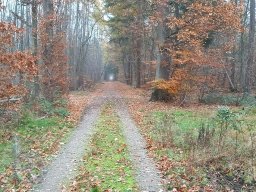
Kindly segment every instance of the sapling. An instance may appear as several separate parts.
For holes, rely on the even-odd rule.
[[[20,147],[18,137],[16,133],[14,133],[13,138],[13,156],[14,160],[13,164],[14,176],[13,174],[14,178],[15,184],[16,185],[18,184],[20,179],[19,178],[18,173],[19,157],[20,151]]]
[[[253,178],[256,180],[256,176],[255,167],[256,167],[255,160],[255,147],[256,147],[254,142],[255,142],[256,135],[255,126],[256,125],[248,124],[248,129],[250,137],[251,155],[250,153],[251,161],[251,170]]]
[[[218,150],[219,152],[222,147],[223,141],[224,134],[225,135],[232,118],[232,113],[229,108],[230,107],[224,106],[222,106],[218,108],[217,115],[217,119],[220,124],[219,138],[218,145]]]
[[[218,108],[217,117],[217,121],[219,124],[219,128],[220,128],[219,132],[218,151],[221,149],[224,144],[224,137],[228,131],[230,129],[236,130],[235,131],[236,135],[235,139],[236,149],[237,151],[238,145],[238,135],[240,131],[241,133],[241,127],[240,114],[232,112],[229,107],[225,106],[222,106]]]

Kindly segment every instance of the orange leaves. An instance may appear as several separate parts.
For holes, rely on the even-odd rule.
[[[36,74],[37,70],[35,63],[35,59],[30,53],[26,52],[20,52],[18,51],[14,52],[9,49],[13,47],[12,43],[14,35],[23,31],[11,24],[4,22],[0,22],[0,78],[1,76],[0,83],[0,99],[10,98],[16,96],[23,96],[27,93],[25,84],[27,80],[31,80],[31,77]]]
[[[75,93],[68,95],[68,106],[70,114],[68,117],[68,121],[77,123],[80,119],[83,113],[85,107],[88,102],[89,99],[87,95],[81,94],[82,95],[74,94]]]
[[[185,4],[188,6],[182,17],[178,18],[173,16],[168,18],[169,22],[167,24],[171,30],[178,30],[178,33],[176,37],[178,42],[180,42],[179,46],[174,46],[175,50],[189,50],[193,53],[198,51],[202,51],[204,41],[208,38],[210,33],[215,33],[216,35],[220,35],[226,38],[226,40],[223,39],[224,44],[228,44],[235,33],[241,30],[241,27],[239,13],[241,12],[241,8],[230,2],[229,3],[222,0],[218,0],[214,6],[211,2],[207,3],[199,0],[189,5],[189,3]],[[225,46],[228,47],[233,47],[231,46]]]
[[[23,31],[22,30],[21,28],[17,28],[15,25],[5,22],[0,22],[0,28],[1,36],[3,32],[7,32],[9,34],[15,33],[19,33]]]
[[[15,52],[13,53],[7,53],[0,56],[0,62],[8,66],[11,71],[23,73],[28,73],[31,75],[35,75],[37,71],[37,69],[35,63],[36,58],[29,53],[23,52]]]
[[[241,26],[240,17],[242,10],[242,6],[222,0],[218,0],[213,2],[209,1],[199,0],[194,1],[194,2],[183,0],[181,4],[187,8],[184,10],[179,10],[179,16],[176,15],[168,17],[167,25],[172,32],[173,30],[173,35],[168,46],[169,46],[167,50],[172,57],[172,61],[175,67],[184,71],[181,79],[181,73],[174,70],[175,72],[172,77],[168,82],[170,85],[166,85],[167,82],[161,83],[161,87],[166,89],[173,93],[177,92],[177,86],[181,86],[183,88],[178,91],[191,89],[191,86],[201,83],[195,79],[207,71],[215,69],[216,71],[223,68],[223,61],[225,61],[228,54],[235,50],[236,34],[241,31]]]
[[[162,172],[165,173],[170,169],[172,168],[173,164],[167,156],[162,156],[161,159],[159,159],[158,169]]]
[[[123,152],[127,147],[127,145],[126,144],[122,144],[118,150],[117,148],[117,153],[119,153],[119,154]]]
[[[177,96],[178,94],[188,88],[186,86],[185,87],[183,81],[187,79],[188,75],[187,71],[184,69],[176,69],[176,70],[173,74],[172,78],[171,78],[168,80],[158,80],[153,82],[152,84],[154,88],[159,89],[165,90],[169,93],[174,96]]]
[[[153,83],[155,88],[165,90],[169,92],[169,93],[173,95],[177,95],[180,87],[180,83],[176,80],[174,80],[172,79],[167,81],[163,80],[156,81]]]
[[[68,91],[69,82],[68,77],[68,59],[65,52],[66,50],[66,41],[65,37],[66,37],[65,33],[60,31],[56,30],[61,23],[55,14],[50,14],[41,19],[39,27],[39,34],[41,42],[41,45],[39,50],[41,59],[42,59],[43,63],[41,67],[40,71],[42,75],[40,80],[42,84],[44,95],[47,99],[52,100],[56,97],[65,95]],[[58,95],[54,93],[58,90]]]
[[[21,33],[23,30],[19,28],[18,29],[15,25],[5,22],[0,22],[0,52],[1,52],[6,48],[11,46],[12,44],[13,39],[13,35],[16,33]]]

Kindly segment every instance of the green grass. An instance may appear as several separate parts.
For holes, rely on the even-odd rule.
[[[12,147],[11,142],[4,142],[6,143],[1,143],[0,146],[0,173],[4,172],[6,169],[6,167],[10,166],[13,160],[12,153]]]
[[[204,114],[200,112],[193,112],[189,110],[183,109],[178,109],[174,111],[157,111],[153,112],[151,117],[156,120],[161,120],[166,115],[173,119],[173,121],[178,128],[183,131],[189,130],[200,127],[201,123],[207,121],[209,117],[209,114]]]
[[[171,161],[177,163],[164,174],[174,176],[168,188],[178,188],[181,182],[191,187],[195,185],[199,185],[203,187],[210,183],[209,178],[212,173],[209,174],[208,170],[210,166],[213,172],[223,170],[223,178],[226,178],[226,169],[232,176],[232,180],[238,176],[247,183],[248,187],[255,189],[255,184],[251,175],[253,175],[251,165],[252,142],[250,139],[250,134],[254,134],[254,141],[255,143],[256,125],[256,110],[254,106],[242,108],[234,107],[230,108],[230,118],[224,122],[227,128],[222,129],[223,125],[222,121],[223,117],[219,115],[220,107],[215,109],[212,107],[206,107],[174,108],[164,111],[153,111],[146,115],[145,124],[148,128],[146,133],[158,147],[155,151],[156,158],[167,156]],[[221,157],[224,153],[224,157],[215,161],[215,157]],[[237,170],[241,171],[242,174],[238,175]],[[181,164],[188,161],[187,165]],[[222,189],[222,184],[218,185]],[[219,137],[222,133],[223,138]],[[184,174],[187,177],[184,180]]]
[[[193,144],[192,142],[197,138],[198,134],[198,130],[203,122],[207,122],[209,117],[212,115],[212,112],[207,111],[207,112],[196,109],[192,109],[172,108],[174,109],[163,111],[154,111],[149,114],[147,118],[146,122],[150,122],[151,128],[148,134],[159,147],[155,151],[156,157],[158,160],[166,156],[172,161],[170,162],[175,162],[175,166],[174,166],[163,174],[172,176],[172,182],[168,183],[166,186],[168,190],[172,190],[174,188],[178,189],[184,184],[187,186],[194,186],[198,185],[202,187],[206,186],[208,182],[207,178],[202,169],[196,169],[198,174],[193,173],[183,164],[187,159],[189,155],[189,150]]]
[[[200,114],[191,112],[192,111],[179,110],[172,113],[173,117],[174,115],[175,121],[175,122],[181,130],[185,131],[189,129],[196,129],[200,127],[201,123],[207,120],[207,117],[205,117]]]
[[[114,191],[137,191],[136,183],[129,155],[121,129],[121,125],[118,117],[113,112],[112,108],[108,105],[103,111],[97,123],[96,128],[96,132],[93,137],[91,141],[90,148],[84,157],[84,161],[76,178],[76,182],[79,184],[75,186],[75,190],[82,191],[90,190],[93,191],[104,191],[110,189]]]
[[[151,137],[161,143],[164,139],[167,143],[169,141],[177,146],[184,147],[188,147],[192,144],[187,142],[188,140],[195,139],[198,135],[198,129],[203,125],[201,124],[209,121],[209,117],[212,113],[203,113],[200,111],[192,111],[188,109],[174,109],[167,111],[153,111],[148,117],[147,121],[153,122],[153,127],[151,133]]]
[[[50,132],[57,137],[60,132],[65,132],[63,133],[69,132],[70,128],[72,128],[74,127],[71,123],[67,122],[61,118],[59,117],[54,117],[38,118],[34,116],[30,116],[32,117],[26,118],[21,120],[20,124],[17,130],[17,132],[22,138],[22,136],[27,137],[42,137],[42,135],[44,135]]]

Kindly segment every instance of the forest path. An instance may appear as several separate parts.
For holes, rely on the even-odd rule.
[[[118,92],[118,83],[112,82],[110,83],[105,83],[101,86],[102,94],[98,97],[94,99],[88,108],[82,121],[79,126],[70,137],[69,142],[65,145],[52,163],[48,168],[48,170],[39,186],[33,191],[40,192],[48,192],[46,191],[56,192],[61,191],[62,185],[66,182],[74,177],[75,171],[78,167],[79,162],[82,158],[85,152],[85,148],[88,144],[93,133],[93,128],[95,123],[98,118],[103,105],[108,102],[115,104],[117,113],[121,120],[123,127],[123,132],[126,139],[130,154],[135,170],[136,178],[140,191],[155,192],[161,191],[161,180],[160,173],[157,169],[152,159],[147,155],[146,144],[142,136],[139,132],[135,124],[131,118],[125,103],[125,98]]]

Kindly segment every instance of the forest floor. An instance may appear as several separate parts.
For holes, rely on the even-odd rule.
[[[228,192],[235,191],[244,191],[252,192],[256,190],[255,142],[256,109],[252,107],[248,108],[240,107],[230,107],[231,112],[224,107],[225,112],[232,117],[230,122],[225,121],[226,129],[222,136],[224,141],[220,142],[219,134],[222,126],[221,122],[216,115],[220,107],[216,105],[207,105],[195,104],[184,107],[178,107],[174,103],[150,102],[150,91],[143,89],[136,89],[119,82],[106,82],[97,85],[92,92],[74,92],[69,95],[68,100],[69,116],[63,119],[51,117],[35,118],[31,117],[24,122],[16,132],[19,140],[21,151],[17,157],[13,159],[11,132],[1,130],[0,154],[5,158],[0,158],[0,191],[29,191],[34,184],[33,191],[60,191],[64,192],[77,191],[152,191],[190,192],[203,191],[207,192],[218,191]],[[13,160],[18,166],[12,167]],[[14,179],[17,174],[19,180]],[[71,127],[68,122],[73,122]],[[73,126],[79,122],[78,126]]]

